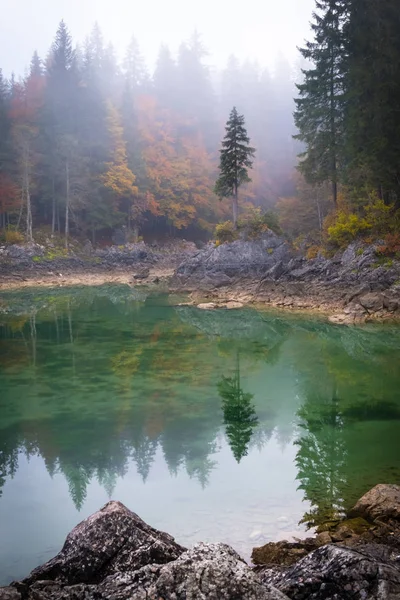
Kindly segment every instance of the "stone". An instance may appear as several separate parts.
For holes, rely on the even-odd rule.
[[[371,292],[364,295],[359,298],[359,302],[361,306],[370,312],[377,312],[383,308],[383,296],[379,293],[375,293]]]
[[[125,507],[122,503],[111,501],[100,510],[76,526],[69,534],[60,553],[44,565],[32,571],[23,583],[28,585],[41,580],[50,580],[69,585],[98,581],[114,573],[131,571],[146,565],[155,563],[160,564],[175,560],[185,549],[174,541],[172,537],[149,526],[137,515]]]
[[[224,544],[200,544],[195,545],[193,549],[181,555],[177,560],[161,569],[157,580],[149,591],[150,597],[170,599],[183,600],[284,600],[286,597],[276,590],[264,587],[257,576],[232,548]]]
[[[397,293],[390,290],[389,291],[383,294],[383,304],[384,308],[388,310],[390,312],[394,312],[399,309],[400,301],[400,297]]]
[[[268,231],[256,240],[238,240],[234,242],[222,244],[216,247],[214,244],[210,244],[182,263],[176,271],[176,275],[190,277],[200,280],[207,276],[218,273],[222,273],[230,278],[238,276],[254,276],[263,275],[279,262],[288,262],[292,254],[292,250],[284,238],[276,235],[273,231]]]
[[[300,542],[289,542],[285,540],[280,542],[271,542],[259,547],[253,549],[251,557],[254,564],[259,565],[273,564],[283,566],[288,566],[295,563],[317,547],[316,541],[313,539],[308,539]]]
[[[319,533],[316,537],[316,541],[318,545],[322,546],[328,544],[332,542],[332,539],[328,531],[326,531]]]
[[[8,586],[4,587],[0,587],[0,600],[21,600],[21,595],[19,591],[14,587]]]
[[[218,306],[216,303],[210,302],[208,303],[201,303],[197,305],[197,308],[203,310],[212,310],[218,308]]]
[[[244,305],[242,302],[231,300],[232,301],[228,301],[225,305],[224,303],[223,307],[229,310],[235,309],[239,309],[244,307]]]
[[[392,557],[390,552],[383,547],[372,545],[364,545],[358,550],[337,545],[325,545],[312,552],[285,571],[274,568],[265,570],[262,575],[263,580],[268,584],[276,587],[292,600],[395,600],[400,598],[400,573],[398,561]]]
[[[378,484],[364,495],[349,512],[349,517],[362,517],[368,521],[376,521],[374,520],[386,521],[393,519],[400,520],[400,486],[393,484]]]
[[[190,550],[186,551],[167,534],[158,531],[145,524],[140,518],[118,502],[110,502],[100,511],[79,524],[68,536],[62,551],[53,559],[33,572],[23,582],[14,582],[11,587],[0,588],[0,600],[104,600],[108,599],[125,600],[289,600],[284,594],[272,586],[264,584],[259,577],[232,548],[224,544],[197,544]]]
[[[150,269],[148,267],[144,267],[136,272],[133,276],[134,279],[137,280],[147,279],[148,278],[150,273]]]

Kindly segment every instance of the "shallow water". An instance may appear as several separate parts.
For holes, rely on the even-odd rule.
[[[226,541],[249,559],[252,547],[268,541],[303,535],[307,527],[343,511],[377,482],[400,482],[400,329],[392,326],[353,328],[329,325],[318,319],[302,318],[287,314],[252,310],[204,312],[195,308],[174,306],[178,300],[167,296],[146,297],[145,293],[122,286],[103,286],[99,288],[35,290],[0,295],[0,585],[21,577],[59,551],[68,530],[111,498],[120,500],[153,526],[167,531],[185,546],[201,541]]]

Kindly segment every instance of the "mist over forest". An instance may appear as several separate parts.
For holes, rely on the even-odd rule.
[[[210,235],[216,222],[229,216],[229,202],[219,202],[213,191],[217,169],[219,144],[229,112],[234,105],[247,117],[248,132],[257,150],[251,182],[243,191],[242,205],[250,203],[263,208],[273,205],[279,197],[292,192],[296,149],[293,139],[294,75],[287,60],[281,55],[274,74],[252,62],[241,62],[232,55],[224,69],[211,72],[204,63],[207,53],[199,33],[195,32],[181,45],[175,58],[167,46],[161,46],[153,73],[147,66],[135,37],[131,39],[123,61],[118,63],[111,45],[106,42],[97,24],[89,34],[83,46],[76,46],[63,20],[56,33],[53,45],[45,59],[33,53],[28,76],[23,78],[0,79],[2,115],[2,188],[9,187],[6,195],[3,191],[1,207],[3,226],[19,217],[21,187],[30,195],[33,222],[51,226],[52,231],[64,231],[66,226],[77,233],[89,234],[95,241],[97,232],[121,225],[136,226],[150,234],[174,233],[184,229],[188,235]],[[70,214],[66,216],[66,188]]]
[[[106,243],[116,228],[126,227],[129,239],[154,239],[177,236],[193,239],[213,239],[216,225],[226,223],[231,217],[230,198],[218,198],[215,192],[224,127],[233,106],[243,118],[249,140],[256,153],[249,172],[251,181],[240,187],[239,214],[258,219],[272,209],[281,231],[290,239],[313,247],[312,254],[321,246],[341,247],[359,236],[397,235],[400,175],[398,166],[400,121],[398,113],[399,15],[395,1],[318,0],[310,17],[311,29],[296,58],[288,60],[278,45],[273,69],[269,55],[263,63],[243,58],[243,40],[238,36],[239,59],[232,53],[225,65],[214,68],[201,32],[195,30],[184,40],[173,39],[176,50],[160,42],[157,60],[146,60],[134,35],[125,49],[117,52],[97,24],[79,44],[71,35],[66,22],[61,21],[45,56],[34,52],[26,76],[0,74],[0,223],[8,241],[34,238],[33,229],[44,228],[51,234],[62,233],[67,243],[70,235]],[[234,47],[231,37],[221,30],[220,53],[226,39]],[[243,30],[249,43],[249,23],[244,19]],[[266,30],[277,40],[272,20]],[[240,24],[236,16],[231,18],[236,31]],[[253,21],[255,41],[260,32]],[[286,39],[278,11],[276,18]],[[292,14],[288,18],[289,33],[293,20]]]

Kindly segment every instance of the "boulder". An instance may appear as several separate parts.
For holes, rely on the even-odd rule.
[[[364,295],[359,298],[359,302],[361,306],[370,312],[377,312],[383,308],[383,296],[379,293],[375,293],[371,292]]]
[[[285,571],[275,568],[266,569],[263,573],[262,577],[266,584],[275,586],[292,600],[394,600],[400,598],[400,571],[398,562],[385,547],[377,545],[364,545],[359,550],[347,548],[337,545],[325,545],[312,552]]]
[[[234,242],[223,244],[217,247],[210,243],[202,250],[181,264],[176,271],[177,276],[182,276],[200,279],[215,273],[222,273],[230,278],[238,276],[254,276],[263,275],[278,263],[288,261],[293,254],[288,243],[282,238],[269,231],[256,240],[238,240]]]
[[[400,486],[393,484],[379,484],[364,495],[349,512],[349,517],[362,517],[368,521],[372,521],[379,520],[384,522],[393,519],[400,520]]]
[[[175,560],[185,549],[174,541],[172,537],[149,526],[137,515],[126,508],[122,503],[111,501],[100,510],[76,526],[69,534],[60,553],[44,565],[32,571],[22,584],[28,585],[41,580],[50,580],[69,585],[81,583],[97,582],[112,574],[135,570],[145,565],[156,563],[160,564]]]
[[[24,580],[0,589],[0,600],[110,600],[289,600],[285,595],[272,587],[263,583],[259,577],[239,556],[233,549],[224,544],[198,544],[188,551],[176,543],[172,537],[149,526],[119,502],[109,502],[105,507],[75,527],[68,536],[61,552],[46,564],[36,569]]]
[[[133,277],[136,280],[148,279],[150,273],[150,269],[147,267],[143,267],[134,274]]]
[[[197,308],[203,310],[213,310],[219,307],[218,306],[216,303],[210,302],[208,303],[201,303],[197,305]]]

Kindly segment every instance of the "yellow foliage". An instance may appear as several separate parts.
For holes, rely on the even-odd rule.
[[[358,237],[365,237],[366,234],[370,234],[371,241],[378,236],[397,232],[400,226],[399,217],[395,209],[394,205],[387,205],[380,199],[375,196],[370,203],[364,206],[362,216],[350,211],[348,207],[343,203],[344,208],[335,213],[329,215],[325,221],[324,226],[328,237],[328,241],[339,247],[345,246]]]
[[[370,223],[365,219],[353,213],[347,213],[343,211],[339,211],[336,216],[335,223],[327,227],[328,240],[336,245],[340,247],[347,245],[358,237],[371,229]]]
[[[320,247],[316,245],[312,245],[307,249],[306,256],[307,259],[310,260],[317,258],[318,254],[320,250]]]
[[[11,244],[19,244],[24,242],[24,237],[22,233],[16,230],[11,229],[7,229],[5,233],[5,242]]]
[[[217,225],[215,229],[215,233],[218,246],[219,245],[226,242],[232,242],[238,239],[238,231],[234,229],[233,223],[231,221],[227,221]]]

